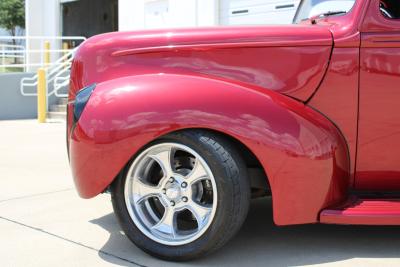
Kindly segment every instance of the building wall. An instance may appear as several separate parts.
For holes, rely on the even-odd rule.
[[[224,25],[257,25],[280,24],[291,24],[300,0],[219,0],[220,4],[219,13],[219,24]]]
[[[25,0],[25,4],[26,36],[59,36],[61,30],[60,9],[60,0]],[[36,50],[43,49],[45,39],[41,40],[35,39],[27,39],[26,45],[28,50]],[[42,60],[40,53],[36,53],[32,52],[27,54],[27,63],[40,63]],[[56,49],[61,47],[60,41],[47,39],[50,41],[51,48]],[[57,55],[53,53],[51,56],[52,59],[56,59]],[[33,71],[37,67],[30,67],[29,70]]]
[[[0,102],[0,120],[23,119],[32,119],[37,117],[37,96],[23,96],[20,92],[20,83],[22,78],[28,77],[32,77],[35,73],[31,73],[6,73],[0,74],[1,93]],[[56,103],[57,99],[54,95],[48,98],[49,105]],[[27,92],[36,92],[36,86],[30,87],[32,88],[27,88]],[[51,91],[52,87],[47,90]]]
[[[218,0],[134,0],[119,0],[119,31],[159,28],[191,27],[200,26],[211,26],[218,25]],[[164,9],[166,5],[167,10]]]
[[[25,0],[26,10],[25,8],[26,22],[26,31],[27,35],[52,36],[59,35],[61,28],[60,12],[61,12],[60,2],[63,0]]]
[[[257,20],[257,16],[260,18],[258,24],[263,23],[263,15],[259,13],[266,9],[269,4],[273,10],[275,5],[293,3],[297,6],[299,0],[118,0],[118,29],[121,31],[160,28],[191,27],[200,26],[213,26],[221,24],[241,24],[242,20],[246,24],[247,21],[252,23]],[[61,35],[62,31],[62,14],[61,3],[77,2],[81,0],[26,0],[26,15],[27,35]],[[233,18],[232,23],[225,19],[221,20],[222,16],[226,16],[235,6],[239,7],[244,6],[249,10],[247,17],[253,16],[253,19],[246,19],[246,14],[239,14],[237,18]],[[282,17],[282,10],[276,10],[276,17]],[[252,11],[259,15],[252,15]],[[290,22],[290,20],[285,20],[284,23]]]
[[[298,4],[299,0],[118,0],[118,30],[125,31],[145,29],[207,26],[241,24],[259,24],[281,22],[286,23],[290,23],[290,17],[294,12]],[[80,0],[26,0],[26,32],[27,36],[58,36],[62,35],[62,3],[68,3],[68,5],[77,5]],[[44,40],[32,40],[27,43],[28,49],[42,49]],[[42,60],[38,54],[30,54],[27,61],[37,63]],[[288,3],[293,3],[292,11],[279,9],[275,8],[280,5],[287,6]],[[53,40],[51,43],[51,48],[61,48],[61,42]],[[236,9],[249,11],[247,14],[239,14],[233,15]],[[101,6],[103,0],[92,0],[91,5],[94,3]],[[58,58],[55,53],[52,58]],[[75,26],[79,28],[79,23]],[[92,10],[96,10],[94,6]]]
[[[108,12],[108,9],[112,9],[111,4],[119,0],[87,0],[83,1],[79,0],[25,0],[26,36],[35,36],[52,37],[56,36],[69,35],[89,37],[94,34],[101,33],[105,31],[111,31],[115,28],[100,25],[106,13],[107,21],[113,21],[113,16],[112,12]],[[62,49],[62,41],[49,38],[44,38],[39,40],[35,39],[28,39],[26,44],[28,50],[40,50],[44,48],[44,41],[50,41],[50,49]],[[75,9],[75,14],[71,14],[67,21],[70,27],[64,27],[65,32],[67,33],[63,34],[63,11],[62,7],[63,3],[70,7],[81,6],[78,15]],[[43,57],[40,53],[31,52],[27,56],[27,63],[41,64]],[[51,62],[57,59],[63,54],[60,52],[51,52]],[[29,67],[28,71],[35,71],[38,67]],[[105,13],[105,6],[109,2],[110,5]],[[127,0],[131,2],[136,2],[139,0]],[[85,16],[85,14],[90,14],[90,16]],[[93,9],[89,10],[92,5]],[[71,22],[71,19],[76,21]],[[93,27],[89,28],[91,24]]]

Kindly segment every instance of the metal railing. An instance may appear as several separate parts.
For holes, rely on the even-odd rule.
[[[48,89],[51,83],[53,88],[50,92],[46,92],[48,97],[54,95],[58,97],[66,97],[68,93],[60,93],[61,89],[68,85],[69,81],[69,73],[74,54],[77,48],[75,48],[67,53],[51,64],[51,67],[45,69],[46,71],[46,82]],[[34,76],[21,79],[20,91],[23,96],[37,96],[36,88],[38,84],[38,74],[34,75]],[[26,91],[29,88],[31,88],[31,92]]]
[[[0,65],[0,70],[5,71],[7,67],[8,68],[17,67],[21,67],[19,63],[25,63],[26,60],[25,53],[22,52],[25,51],[25,47],[21,45],[16,45],[4,43],[0,43],[0,60],[1,58]],[[22,67],[22,71],[25,71],[25,67],[23,65]],[[8,62],[10,62],[13,64],[8,64]]]
[[[26,63],[26,54],[37,53],[43,54],[48,53],[61,52],[65,54],[66,53],[72,50],[70,49],[48,49],[29,50],[21,49],[20,51],[10,50],[0,50],[0,57],[2,60],[0,66],[0,67],[7,68],[14,68],[12,67],[18,68],[39,67],[41,67],[45,65],[55,65],[55,63],[53,62],[45,63],[45,60],[41,56],[41,61],[38,63]],[[6,64],[4,60],[8,58],[15,59],[23,59],[22,63],[12,63]],[[0,49],[1,49],[1,43],[0,45]]]
[[[0,36],[0,70],[7,68],[20,68],[25,71],[28,69],[34,69],[37,67],[50,67],[57,64],[52,60],[50,60],[51,55],[54,59],[58,59],[60,55],[64,55],[70,51],[69,47],[64,47],[64,42],[81,42],[87,39],[86,37],[80,36]],[[50,49],[50,42],[55,42],[58,44],[52,44],[56,47],[61,47],[58,49]],[[24,44],[15,45],[11,45],[10,42],[19,42]],[[41,49],[33,49],[30,47],[38,47]]]
[[[69,74],[73,58],[77,47],[69,48],[66,42],[75,42],[78,44],[87,39],[82,36],[0,36],[0,71],[9,68],[19,68],[23,71],[36,71],[39,67],[44,68],[45,74],[46,92],[47,98],[53,95],[57,97],[66,97],[68,92],[62,91],[69,83]],[[31,77],[26,77],[21,79],[20,88],[20,93],[24,96],[37,96],[38,74],[36,74]],[[11,45],[12,42],[22,43],[17,45]],[[51,49],[51,41],[53,44],[53,49]]]
[[[25,58],[24,55],[18,55],[24,52],[22,51],[25,51],[25,47],[21,45],[13,45],[4,43],[0,43],[0,51],[1,58],[3,59],[8,58]],[[2,65],[4,61],[2,60]]]

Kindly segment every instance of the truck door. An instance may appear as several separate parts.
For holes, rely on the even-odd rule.
[[[362,36],[360,56],[360,86],[358,140],[355,187],[360,190],[377,191],[381,190],[392,191],[400,191],[400,0],[371,0],[370,5],[364,20],[361,31]]]

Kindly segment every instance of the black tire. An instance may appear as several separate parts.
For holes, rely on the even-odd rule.
[[[136,226],[130,216],[125,203],[124,192],[124,188],[127,172],[133,160],[125,168],[111,186],[112,202],[114,211],[123,230],[130,240],[145,252],[161,259],[172,261],[185,261],[193,259],[216,250],[228,242],[238,231],[242,225],[247,215],[250,199],[250,187],[245,164],[239,154],[231,143],[220,136],[206,131],[196,130],[189,130],[176,133],[170,134],[146,146],[143,150],[153,145],[168,142],[172,142],[182,144],[189,147],[202,156],[209,166],[214,176],[217,188],[218,195],[217,209],[215,215],[211,224],[205,233],[196,240],[188,244],[177,246],[170,246],[158,243],[149,238],[140,231]]]

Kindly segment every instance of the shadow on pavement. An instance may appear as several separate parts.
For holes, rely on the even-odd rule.
[[[364,226],[355,226],[321,225],[323,224],[278,227],[272,224],[272,213],[271,200],[265,198],[253,201],[247,220],[238,235],[220,250],[215,253],[198,260],[181,264],[159,261],[144,253],[134,246],[121,232],[118,224],[113,214],[106,215],[91,222],[100,226],[110,232],[110,238],[101,250],[127,260],[127,266],[131,265],[129,261],[146,266],[245,266],[293,266],[328,263],[355,258],[399,258],[400,238],[400,227]],[[110,261],[110,257],[104,257],[99,253],[104,260]]]

